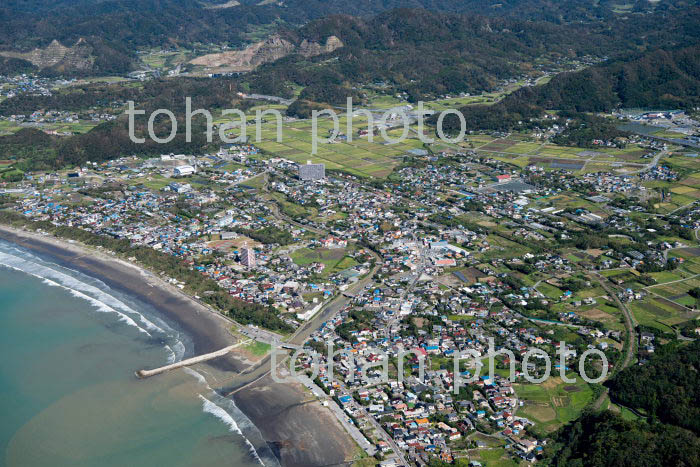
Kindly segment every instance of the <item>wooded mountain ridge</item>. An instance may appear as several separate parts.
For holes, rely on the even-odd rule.
[[[5,0],[0,7],[0,51],[29,52],[37,48],[43,48],[55,41],[66,47],[72,47],[82,39],[93,45],[95,60],[103,62],[94,71],[97,75],[128,71],[136,61],[135,49],[149,47],[194,46],[198,44],[225,44],[239,49],[250,42],[250,33],[265,31],[271,34],[280,25],[292,29],[320,18],[340,14],[367,17],[400,8],[426,9],[430,11],[514,19],[552,24],[607,25],[611,30],[625,29],[627,23],[634,23],[637,29],[644,21],[650,26],[647,33],[654,37],[657,24],[673,25],[674,18],[697,6],[697,0],[665,0],[661,2],[634,0],[624,14],[615,14],[616,4],[611,0],[497,0],[353,0],[286,0],[279,2],[265,2],[258,0],[241,0],[238,5],[222,0],[195,2],[187,0]],[[125,60],[124,53],[131,59]]]

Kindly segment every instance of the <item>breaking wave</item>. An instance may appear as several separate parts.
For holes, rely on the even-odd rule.
[[[212,402],[200,394],[199,397],[203,402],[203,411],[211,414],[221,420],[224,424],[228,426],[231,431],[241,436],[249,448],[251,454],[260,464],[264,466],[266,465],[260,457],[252,443],[246,438],[231,414],[230,414],[224,409],[218,405]]]
[[[0,265],[36,277],[49,286],[62,288],[75,297],[88,302],[97,312],[114,314],[119,322],[136,329],[141,333],[149,337],[162,340],[164,349],[168,352],[168,362],[173,363],[182,359],[186,350],[184,345],[180,339],[180,335],[161,320],[154,318],[148,318],[114,296],[104,291],[108,287],[96,279],[84,275],[76,271],[46,261],[28,252],[1,242],[0,247]],[[88,283],[93,281],[96,285]]]
[[[62,288],[73,296],[89,303],[97,312],[113,314],[119,322],[135,329],[152,339],[159,339],[168,354],[168,364],[182,360],[186,353],[186,347],[182,340],[183,336],[159,318],[150,315],[146,317],[112,294],[104,292],[110,288],[99,280],[69,268],[48,261],[10,243],[0,241],[0,265],[36,277],[49,286]],[[214,391],[202,374],[191,368],[183,368],[185,372],[207,389],[209,399],[200,394],[199,398],[203,401],[203,411],[213,415],[221,421],[233,432],[241,436],[249,449],[251,455],[259,464],[269,467],[279,467],[279,462],[266,445],[258,429],[236,405],[233,400],[221,396]],[[256,451],[255,447],[243,431],[260,440],[261,454]]]

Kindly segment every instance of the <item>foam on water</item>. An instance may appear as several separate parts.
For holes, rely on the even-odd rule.
[[[47,285],[65,289],[73,296],[89,302],[97,311],[115,313],[121,322],[136,328],[141,332],[151,337],[151,333],[147,329],[164,333],[164,330],[156,326],[145,318],[139,313],[132,309],[122,302],[91,285],[85,283],[76,278],[52,268],[17,256],[0,251],[0,264],[15,270],[20,271],[40,279]],[[144,323],[144,327],[139,326],[130,315],[137,316],[141,321],[145,320],[148,324]]]
[[[227,425],[231,431],[239,435],[244,439],[250,450],[251,455],[262,465],[266,465],[259,456],[253,445],[243,434],[237,423],[229,413],[200,394],[199,397],[203,402],[203,411],[211,414],[220,419],[223,423]]]
[[[0,241],[0,265],[16,270],[40,279],[44,284],[65,289],[74,297],[87,301],[99,312],[115,314],[119,321],[150,337],[157,336],[164,339],[164,347],[168,354],[168,363],[174,363],[181,360],[187,351],[179,333],[158,318],[150,316],[148,318],[114,296],[104,291],[110,289],[107,285],[96,279],[60,265],[48,262],[26,250],[17,248],[13,245]],[[264,461],[248,438],[243,433],[241,428],[262,438],[257,428],[231,399],[222,397],[211,388],[203,375],[191,368],[184,368],[185,372],[205,387],[212,401],[199,394],[203,404],[203,411],[213,415],[223,422],[231,431],[241,436],[250,450],[251,455],[260,465],[279,467],[278,459],[270,452],[263,453]]]

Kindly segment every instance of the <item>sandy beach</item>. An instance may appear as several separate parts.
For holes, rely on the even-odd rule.
[[[104,252],[42,234],[18,230],[7,226],[0,226],[0,238],[18,245],[61,264],[101,280],[111,288],[130,295],[154,307],[175,323],[193,340],[192,356],[212,352],[237,342],[230,330],[233,325],[228,319],[194,300],[150,272]],[[276,384],[268,375],[234,395],[236,404],[258,428],[283,466],[311,466],[350,465],[358,449],[334,416],[308,393],[300,383]],[[231,354],[205,363],[233,376],[249,366],[244,355]],[[132,374],[124,377],[136,377]]]

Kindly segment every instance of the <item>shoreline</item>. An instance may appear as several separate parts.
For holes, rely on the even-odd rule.
[[[236,343],[237,339],[230,330],[235,324],[219,313],[203,305],[149,271],[102,251],[45,234],[0,225],[0,239],[4,240],[50,258],[58,263],[100,280],[113,289],[131,296],[153,307],[166,318],[174,322],[192,341],[193,349],[187,349],[187,356],[213,352]],[[283,466],[350,465],[357,451],[354,444],[335,417],[314,398],[310,400],[301,383],[283,384],[274,383],[268,375],[233,396],[234,402],[259,430],[268,446]],[[229,354],[204,363],[221,371],[238,373],[247,368],[250,362],[243,355]]]

